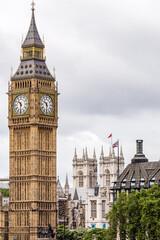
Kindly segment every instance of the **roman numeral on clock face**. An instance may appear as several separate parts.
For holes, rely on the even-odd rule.
[[[53,110],[53,102],[51,97],[47,95],[44,95],[40,100],[40,107],[42,112],[47,115],[51,114]]]
[[[16,97],[14,101],[14,110],[19,116],[19,114],[21,115],[25,113],[27,111],[28,107],[28,100],[26,96],[24,95],[20,95]]]

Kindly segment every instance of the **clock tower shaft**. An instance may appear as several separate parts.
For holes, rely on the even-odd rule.
[[[55,79],[50,73],[45,63],[44,46],[39,36],[35,21],[34,10],[32,6],[32,15],[30,27],[25,40],[22,45],[22,54],[19,68],[11,79],[11,83],[8,94],[9,98],[9,114],[8,119],[10,143],[10,164],[9,168],[10,190],[9,231],[9,239],[26,240],[34,240],[41,236],[39,229],[44,231],[50,223],[54,233],[56,232],[56,142],[57,144],[56,135],[58,123],[58,106],[57,98],[58,94]],[[43,109],[41,106],[42,99],[44,103]],[[45,101],[46,95],[49,102]]]

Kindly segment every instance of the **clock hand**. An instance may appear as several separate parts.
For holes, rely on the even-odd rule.
[[[44,102],[46,106],[46,111],[48,107],[48,103],[46,102]]]
[[[46,107],[48,107],[48,103],[46,101],[45,104],[46,102]]]
[[[21,115],[21,110],[22,104],[19,100],[20,108],[20,113]]]

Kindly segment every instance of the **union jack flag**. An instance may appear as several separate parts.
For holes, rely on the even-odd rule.
[[[115,142],[112,146],[113,148],[118,147],[118,142],[119,141]]]

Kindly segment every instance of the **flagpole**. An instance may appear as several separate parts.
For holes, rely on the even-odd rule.
[[[118,163],[117,175],[117,179],[118,181],[120,171],[119,166],[119,138],[117,142],[118,142],[118,149],[117,147],[118,154],[117,154],[118,156],[118,160],[117,165]]]

